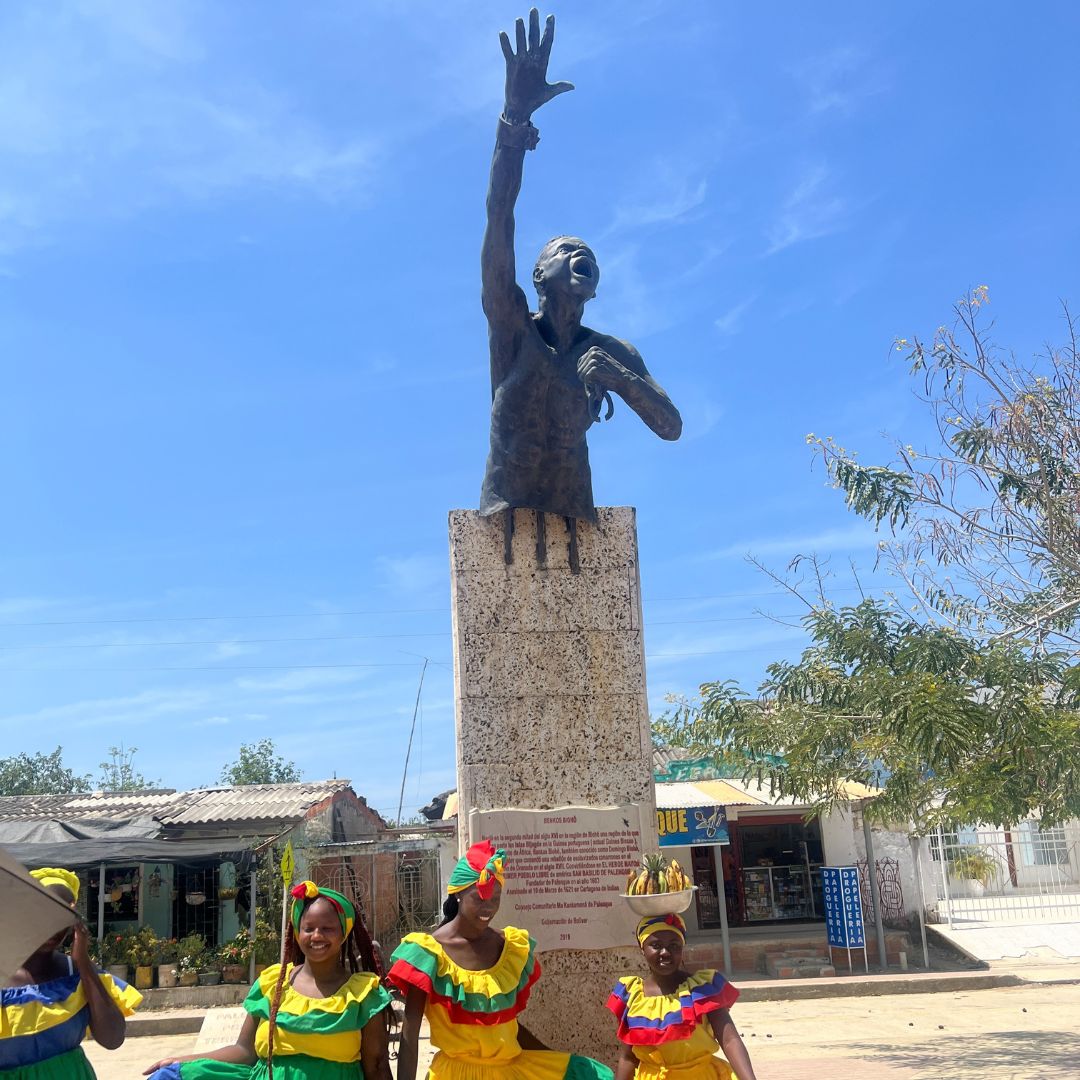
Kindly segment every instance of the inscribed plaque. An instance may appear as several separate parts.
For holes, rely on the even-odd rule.
[[[641,808],[635,805],[603,808],[569,807],[544,810],[506,810],[474,811],[469,817],[470,841],[490,838],[496,847],[505,848],[508,862],[498,922],[528,929],[541,951],[556,949],[600,949],[624,946],[632,942],[635,917],[621,897],[629,870],[639,862],[642,842]]]

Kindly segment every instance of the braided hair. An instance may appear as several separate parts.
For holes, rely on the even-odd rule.
[[[458,894],[454,893],[448,895],[444,901],[442,908],[443,920],[439,923],[439,927],[445,925],[454,919],[457,915],[460,907]]]
[[[338,960],[339,965],[351,974],[361,971],[372,972],[382,980],[384,974],[363,916],[361,905],[356,905],[356,916],[353,927],[343,941]],[[283,957],[274,990],[268,1018],[268,1043],[267,1064],[268,1080],[273,1080],[274,1040],[278,1015],[288,966],[301,966],[305,959],[295,935],[291,917],[287,922],[283,950]],[[304,899],[301,911],[305,911],[318,897]]]

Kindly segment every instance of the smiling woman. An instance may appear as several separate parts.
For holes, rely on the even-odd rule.
[[[504,880],[505,852],[486,841],[473,845],[457,864],[449,880],[444,922],[432,933],[409,933],[395,952],[388,979],[406,995],[406,1010],[396,1080],[415,1080],[421,1019],[427,1016],[432,1044],[438,1051],[429,1069],[428,1080],[611,1080],[611,1071],[591,1058],[548,1049],[517,1021],[541,972],[534,942],[527,931],[509,926],[498,932],[489,924],[498,912]]]
[[[391,999],[380,983],[381,973],[368,931],[349,898],[306,880],[293,888],[285,946],[286,963],[265,969],[243,1003],[248,1015],[236,1043],[200,1056],[160,1060],[145,1071],[156,1080],[353,1080],[359,1075],[369,1080],[391,1080],[383,1011]]]

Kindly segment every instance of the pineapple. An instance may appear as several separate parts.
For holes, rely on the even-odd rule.
[[[668,891],[666,876],[667,865],[665,857],[661,854],[649,855],[644,857],[643,864],[648,876],[647,892],[651,894],[659,893]]]

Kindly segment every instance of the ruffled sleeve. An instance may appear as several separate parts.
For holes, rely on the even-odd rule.
[[[738,998],[738,991],[721,972],[709,968],[694,973],[671,995],[645,995],[642,979],[638,976],[624,977],[617,982],[605,1005],[618,1019],[618,1039],[628,1045],[653,1045],[689,1038],[700,1021],[711,1012],[731,1007]]]
[[[130,1017],[144,1000],[142,994],[124,981],[111,975],[107,972],[98,972],[99,980],[108,992],[110,997],[125,1017]]]
[[[282,988],[282,995],[276,1022],[286,1030],[296,1033],[329,1034],[362,1029],[372,1017],[390,1004],[390,997],[375,974],[364,972],[355,973],[336,993],[327,998],[312,998],[298,992],[291,986],[289,965]],[[251,988],[244,1002],[245,1011],[261,1020],[268,1020],[281,965],[274,965],[265,969]]]
[[[413,933],[406,936],[393,954],[388,980],[404,993],[414,986],[423,991],[429,1000],[446,1008],[453,1023],[492,1025],[506,1022],[517,1016],[526,1006],[532,987],[540,976],[540,965],[537,959],[535,942],[525,930],[507,926],[503,931],[505,940],[499,960],[489,969],[478,971],[462,968],[452,961],[438,941],[427,933]]]

